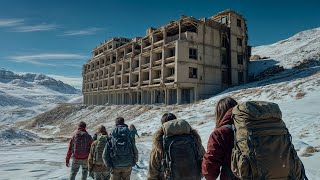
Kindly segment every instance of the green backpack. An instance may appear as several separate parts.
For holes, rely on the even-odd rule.
[[[104,165],[103,159],[102,154],[103,156],[103,152],[107,142],[107,135],[99,135],[94,145],[94,149],[93,164],[96,165]]]
[[[232,115],[235,127],[235,145],[232,152],[231,163],[231,169],[234,175],[239,178],[245,180],[262,180],[271,179],[286,180],[290,179],[299,180],[307,179],[303,165],[296,152],[293,145],[291,136],[282,119],[282,114],[278,105],[274,103],[259,101],[251,101],[240,104],[233,108]]]

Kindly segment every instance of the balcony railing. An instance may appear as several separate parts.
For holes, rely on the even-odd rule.
[[[168,77],[165,78],[168,80],[174,80],[175,79],[175,75],[174,74]]]
[[[146,80],[142,81],[142,84],[145,85],[149,85],[149,80]]]
[[[162,61],[162,59],[160,59],[155,61],[152,63],[155,65],[161,65]]]
[[[153,79],[153,82],[156,83],[157,83],[161,82],[161,78],[160,77],[158,78]]]

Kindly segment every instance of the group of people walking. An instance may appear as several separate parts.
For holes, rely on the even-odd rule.
[[[278,105],[274,103],[259,101],[250,101],[239,104],[229,96],[219,100],[215,108],[215,127],[208,140],[207,150],[203,147],[200,135],[187,121],[177,118],[173,113],[165,113],[161,119],[161,126],[155,133],[153,137],[153,145],[150,156],[147,178],[149,180],[199,180],[203,178],[210,180],[216,180],[219,176],[221,180],[252,179],[264,180],[271,179],[287,179],[300,180],[307,179],[303,165],[292,144],[290,134],[283,121],[281,112]],[[86,125],[83,121],[79,123],[78,131],[71,138],[65,164],[69,167],[69,159],[73,156],[71,168],[70,179],[75,179],[81,165],[82,168],[82,180],[86,179],[88,174],[95,179],[129,180],[133,167],[138,161],[138,151],[135,144],[135,136],[138,136],[136,128],[132,125],[128,127],[121,116],[115,119],[115,126],[109,135],[104,126],[100,126],[94,141],[86,131]]]

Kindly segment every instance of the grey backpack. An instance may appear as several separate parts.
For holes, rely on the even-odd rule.
[[[131,133],[128,127],[126,126],[118,126],[111,132],[111,136],[109,144],[111,146],[110,149],[110,156],[112,163],[112,167],[133,167],[135,164],[134,160],[134,156],[133,141],[131,137]]]

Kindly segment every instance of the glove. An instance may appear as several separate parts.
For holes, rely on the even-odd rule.
[[[69,167],[69,159],[66,159],[66,167]]]

